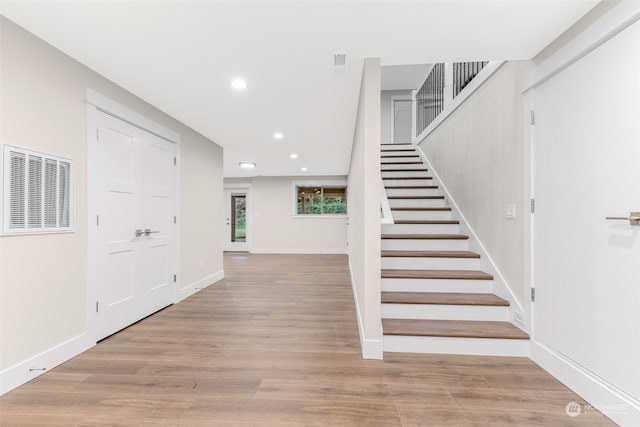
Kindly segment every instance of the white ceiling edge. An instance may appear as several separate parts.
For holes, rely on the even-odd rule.
[[[596,4],[596,0],[396,1],[190,1],[4,1],[0,2],[5,16],[80,62],[225,148],[224,155],[225,176],[342,175],[347,173],[354,129],[363,59],[367,57],[379,57],[383,66],[473,60],[512,60],[529,59],[544,48]],[[238,75],[245,77],[249,86],[243,94],[229,90],[230,79]],[[330,62],[334,53],[347,53],[347,67],[338,74]],[[237,167],[240,161],[253,161],[259,166],[250,172]],[[272,134],[281,130],[286,138],[274,142]],[[294,162],[288,157],[293,151],[300,156]]]
[[[415,64],[413,65],[389,65],[381,67],[381,88],[383,91],[390,90],[413,90],[418,89],[420,85],[424,80],[431,64]]]

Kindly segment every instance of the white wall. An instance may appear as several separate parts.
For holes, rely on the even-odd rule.
[[[348,187],[349,222],[348,229],[348,251],[363,354],[365,358],[382,358],[382,348],[380,254],[381,249],[380,238],[380,191],[381,185],[380,160],[380,58],[365,58],[349,172]]]
[[[76,232],[68,234],[0,237],[0,244],[0,349],[0,370],[4,376],[15,366],[51,349],[83,335],[87,328],[86,314],[87,234],[86,89],[90,88],[180,134],[182,141],[180,229],[180,286],[222,272],[221,224],[222,220],[222,149],[204,137],[75,61],[1,16],[1,120],[0,141],[74,159],[76,168],[75,185]]]
[[[522,103],[519,89],[525,74],[531,65],[529,61],[508,62],[498,70],[469,98],[419,144],[446,187],[500,271],[506,282],[520,302],[524,301],[523,237],[523,160]],[[504,209],[507,204],[516,206],[517,219],[505,219]]]
[[[381,91],[381,144],[388,144],[393,143],[391,132],[392,109],[391,100],[391,96],[404,96],[411,97],[411,90],[388,90],[384,91]]]
[[[341,181],[346,182],[346,176],[324,176],[320,177],[255,177],[243,182],[250,182],[251,187],[249,204],[251,219],[250,238],[251,252],[256,253],[346,253],[346,217],[333,218],[323,217],[297,216],[293,215],[293,208],[296,198],[293,187],[295,182],[306,181],[311,181],[320,183],[324,181]],[[243,181],[228,179],[224,183],[238,183]]]

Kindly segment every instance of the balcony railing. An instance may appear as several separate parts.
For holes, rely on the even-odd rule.
[[[453,82],[454,84],[453,99],[469,84],[488,62],[489,61],[484,61],[480,62],[459,62],[453,63]]]
[[[476,76],[484,67],[489,62],[483,61],[481,62],[472,62],[438,63],[433,66],[422,84],[415,94],[415,137],[419,136],[436,118],[443,110],[449,101],[450,103]]]

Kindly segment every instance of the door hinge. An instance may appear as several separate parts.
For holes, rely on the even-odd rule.
[[[174,273],[173,280],[175,284],[177,280],[177,275],[175,274]]]
[[[531,302],[535,302],[535,299],[536,295],[535,288],[531,288]]]
[[[96,215],[96,226],[99,226],[99,215]]]
[[[535,125],[535,114],[533,110],[531,110],[530,113],[530,123],[531,125]]]
[[[531,213],[535,213],[535,199],[531,199],[530,202],[530,211]]]
[[[99,303],[100,302],[96,301],[96,313],[99,312]]]
[[[96,138],[98,141],[99,137],[99,128],[96,128]]]
[[[175,156],[173,159],[173,163],[175,167],[177,164],[177,160]]]
[[[177,224],[177,216],[175,216],[173,217],[174,221],[174,224]]]

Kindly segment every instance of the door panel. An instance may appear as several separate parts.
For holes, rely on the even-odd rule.
[[[107,336],[132,322],[137,311],[135,297],[138,280],[139,250],[136,244],[135,229],[140,227],[138,209],[136,200],[141,190],[141,177],[135,167],[140,157],[140,131],[136,128],[104,114],[100,114],[100,137],[97,143],[101,161],[99,165],[101,178],[100,195],[102,202],[100,209],[101,221],[98,231],[98,241],[101,246],[101,270],[97,277],[99,311],[98,326],[100,339]]]
[[[175,237],[175,182],[174,145],[127,123],[103,113],[98,113],[99,136],[96,148],[98,162],[94,165],[98,176],[97,180],[99,223],[97,227],[97,240],[100,248],[96,265],[99,271],[91,276],[96,278],[96,292],[98,303],[97,339],[103,338],[172,303],[175,298],[173,276],[176,270]]]
[[[394,100],[393,105],[394,114],[393,121],[393,143],[398,144],[404,144],[411,143],[412,119],[412,100]]]
[[[246,251],[250,250],[249,241],[250,234],[248,210],[249,196],[248,190],[244,189],[227,189],[225,192],[225,213],[224,236],[224,251]]]
[[[533,282],[536,288],[534,332],[536,338],[636,399],[640,399],[640,371],[637,365],[640,353],[640,227],[630,225],[628,221],[606,221],[605,216],[628,216],[631,211],[640,211],[640,96],[640,23],[636,23],[535,89],[533,96],[536,114],[534,133],[534,192],[536,203],[534,218]]]

